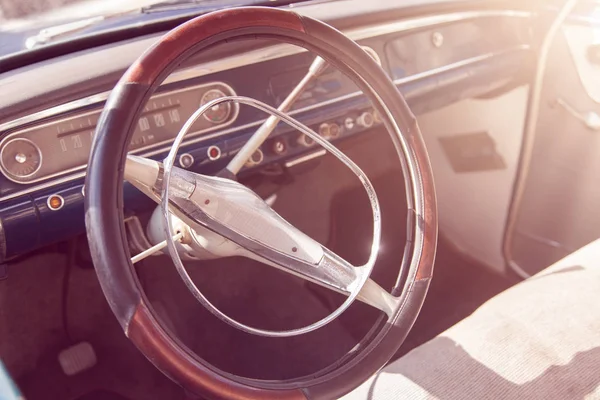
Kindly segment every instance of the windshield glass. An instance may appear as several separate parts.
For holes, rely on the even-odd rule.
[[[295,2],[294,0],[101,0],[0,0],[0,58],[11,54],[28,50],[61,40],[68,40],[79,36],[91,34],[109,29],[125,28],[130,25],[138,25],[167,17],[175,17],[179,14],[203,13],[225,8],[246,5],[277,5]]]
[[[157,0],[0,0],[0,21],[2,25],[6,22],[14,26],[16,21],[21,21],[45,19],[47,20],[56,19],[56,20],[70,18],[96,16],[143,7],[157,2]]]

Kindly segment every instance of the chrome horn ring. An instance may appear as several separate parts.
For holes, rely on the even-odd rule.
[[[365,173],[346,155],[305,125],[272,107],[267,104],[251,98],[240,96],[226,96],[211,101],[201,106],[188,119],[179,132],[172,145],[168,155],[163,162],[163,175],[161,203],[162,214],[165,222],[164,227],[169,255],[182,279],[197,300],[212,313],[226,323],[247,333],[269,337],[289,337],[303,334],[313,331],[326,325],[343,313],[354,301],[365,284],[371,273],[375,264],[379,250],[381,234],[381,216],[379,202],[374,188]],[[252,106],[278,118],[309,137],[336,157],[356,175],[366,190],[371,206],[373,214],[373,240],[369,257],[365,264],[357,267],[359,278],[358,282],[352,288],[346,300],[333,312],[319,321],[304,327],[282,331],[267,330],[253,327],[243,324],[220,311],[205,297],[192,280],[182,262],[172,237],[173,227],[169,206],[169,197],[171,172],[179,150],[184,138],[196,120],[204,114],[207,110],[224,102],[232,102]]]

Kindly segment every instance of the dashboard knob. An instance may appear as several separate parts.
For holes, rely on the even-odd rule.
[[[324,138],[328,139],[330,136],[330,125],[327,123],[322,123],[319,127],[319,135]]]
[[[187,169],[191,167],[194,163],[194,158],[191,154],[187,153],[183,153],[179,158],[179,162],[180,166]]]
[[[264,159],[264,154],[262,150],[261,149],[257,149],[250,157],[245,164],[247,168],[248,167],[252,167],[257,165],[261,163]]]
[[[46,203],[49,209],[53,211],[56,211],[61,209],[65,203],[64,198],[60,195],[56,194],[52,194],[54,195],[49,196]]]
[[[282,155],[286,153],[287,151],[287,146],[284,140],[282,139],[278,139],[273,142],[272,149],[273,153],[277,155]]]
[[[357,124],[363,128],[370,128],[373,126],[374,122],[374,118],[372,113],[368,111],[364,111],[356,120]]]
[[[303,134],[299,136],[297,140],[300,145],[304,147],[310,147],[314,145],[315,143],[313,139]]]
[[[207,150],[207,154],[208,158],[212,161],[217,160],[221,157],[221,152],[220,147],[212,145],[214,146],[210,146]]]
[[[347,130],[351,130],[354,128],[355,124],[355,122],[353,118],[349,117],[347,117],[344,122],[344,125]]]
[[[331,123],[329,126],[329,138],[331,139],[335,139],[339,137],[341,133],[341,128],[338,124],[334,123]]]

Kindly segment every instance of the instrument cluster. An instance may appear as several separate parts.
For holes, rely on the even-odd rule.
[[[64,117],[9,134],[0,143],[0,172],[10,180],[20,184],[26,184],[67,174],[85,168],[89,157],[96,126],[101,113],[101,107],[93,110]],[[198,107],[214,99],[226,96],[236,96],[233,88],[223,82],[214,82],[156,94],[151,97],[143,109],[129,147],[130,152],[144,154],[168,144],[173,140],[185,122]],[[232,124],[237,118],[239,107],[236,103],[223,103],[210,109],[196,121],[187,137],[191,137],[208,134]]]

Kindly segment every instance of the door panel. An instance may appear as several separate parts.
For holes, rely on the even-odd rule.
[[[598,43],[600,28],[578,25],[565,25],[556,38],[549,56],[541,99],[540,111],[530,166],[526,179],[524,194],[517,209],[515,229],[508,238],[513,261],[529,274],[534,274],[569,253],[600,236],[600,132],[588,128],[574,113],[582,116],[590,112],[600,113],[600,66],[589,61],[587,51],[591,44]]]

